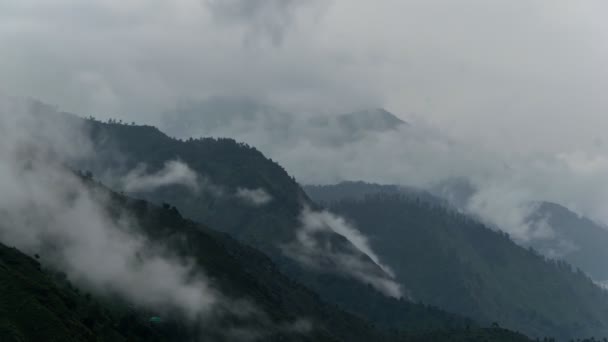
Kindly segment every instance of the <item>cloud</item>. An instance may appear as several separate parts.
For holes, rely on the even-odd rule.
[[[108,170],[102,178],[111,182],[112,179],[118,177],[120,181],[117,188],[127,192],[152,192],[164,187],[179,186],[184,186],[196,193],[203,192],[207,195],[217,198],[235,198],[251,206],[258,207],[265,205],[272,201],[272,197],[265,189],[261,188],[249,189],[250,188],[238,187],[233,193],[229,191],[223,186],[212,181],[209,177],[199,175],[194,171],[185,163],[179,160],[166,161],[162,168],[154,172],[149,172],[148,167],[144,164],[140,164],[134,169],[128,172],[123,176],[117,176],[116,170]]]
[[[219,24],[234,26],[241,26],[245,27],[245,42],[249,42],[253,39],[266,38],[275,45],[281,44],[288,29],[293,25],[296,18],[297,10],[301,7],[308,6],[321,3],[321,1],[313,0],[205,0],[204,3],[210,11],[213,17]]]
[[[254,206],[261,206],[266,204],[272,201],[272,196],[266,192],[263,188],[252,189],[242,188],[238,188],[235,195],[238,198]]]
[[[136,232],[135,223],[125,212],[114,218],[105,206],[108,201],[104,194],[83,184],[80,178],[65,167],[72,156],[79,156],[79,153],[67,154],[63,153],[83,145],[75,144],[83,129],[60,121],[57,116],[34,115],[29,109],[14,105],[7,108],[6,101],[0,101],[0,128],[2,132],[0,154],[1,163],[0,174],[0,215],[2,219],[0,234],[2,241],[31,253],[37,252],[43,255],[46,261],[65,271],[71,279],[94,288],[101,292],[111,292],[122,296],[136,304],[152,308],[171,308],[179,310],[191,319],[201,318],[213,308],[220,296],[203,274],[196,272],[191,265],[154,246]]]
[[[277,334],[305,334],[313,325],[302,318],[293,322],[276,322],[249,300],[231,298],[223,294],[221,290],[194,261],[180,256],[162,243],[151,242],[143,235],[136,219],[116,205],[105,189],[89,183],[66,166],[88,156],[92,151],[83,121],[64,116],[51,108],[16,99],[0,98],[0,241],[30,254],[38,253],[46,266],[65,272],[71,281],[97,294],[108,294],[120,296],[132,304],[165,313],[179,313],[185,317],[184,321],[198,326],[206,334],[224,339],[235,329],[240,330],[239,339],[245,341]],[[177,174],[190,181],[194,179],[181,163],[171,162],[165,166],[166,173],[138,176],[135,189],[146,189],[150,186],[164,185]],[[229,324],[235,316],[240,324]]]
[[[304,208],[301,213],[300,218],[301,225],[296,232],[296,240],[290,243],[283,245],[282,249],[285,254],[307,266],[324,271],[343,273],[372,286],[377,290],[388,296],[398,298],[403,297],[402,287],[394,279],[394,275],[391,269],[381,263],[378,257],[369,245],[366,237],[340,217],[327,211],[315,211],[309,208]],[[334,241],[326,234],[331,232],[339,234],[350,242],[354,247],[344,248],[339,241]]]
[[[75,112],[142,121],[143,113],[158,113],[172,107],[181,100],[201,100],[214,95],[247,95],[292,107],[333,110],[366,106],[382,106],[403,114],[418,113],[440,122],[443,128],[482,139],[497,135],[496,143],[505,140],[513,146],[557,144],[565,146],[585,136],[601,137],[606,101],[596,90],[606,88],[607,71],[603,66],[608,50],[602,43],[606,39],[605,3],[595,0],[568,4],[543,1],[490,3],[482,0],[465,0],[459,4],[444,0],[418,0],[369,2],[364,0],[269,0],[93,1],[61,0],[42,3],[31,0],[6,0],[0,6],[0,49],[6,52],[0,66],[4,90],[18,95],[33,96]],[[541,135],[534,132],[545,121],[553,127]],[[570,130],[573,112],[584,119],[576,122],[578,130]],[[279,42],[269,46],[266,41]]]
[[[163,168],[154,173],[148,173],[145,165],[140,165],[123,177],[121,188],[128,192],[150,192],[162,187],[177,185],[182,185],[191,189],[195,192],[199,190],[199,183],[197,174],[186,164],[178,160],[165,162]]]
[[[554,201],[607,224],[608,188],[605,181],[608,149],[605,139],[607,97],[599,90],[608,88],[606,6],[601,0],[570,2],[543,1],[509,2],[427,0],[387,1],[346,0],[316,1],[210,0],[53,1],[11,0],[0,2],[1,92],[36,97],[76,113],[155,123],[160,115],[184,103],[204,101],[218,96],[237,95],[268,103],[296,115],[295,125],[283,114],[273,117],[288,121],[288,131],[272,131],[259,124],[252,129],[220,129],[216,134],[229,134],[251,143],[282,164],[302,183],[324,183],[346,180],[362,180],[427,187],[453,177],[466,177],[480,190],[469,210],[515,235],[537,234],[523,226],[529,203],[539,200]],[[409,129],[368,135],[338,147],[327,148],[325,138],[337,132],[332,130],[299,133],[306,113],[334,113],[369,107],[389,108],[411,124]],[[205,130],[192,127],[185,133],[198,136]]]

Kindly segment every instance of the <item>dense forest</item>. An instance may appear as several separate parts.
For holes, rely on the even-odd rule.
[[[608,293],[594,284],[583,272],[562,261],[547,259],[534,250],[519,247],[504,233],[494,231],[474,220],[445,207],[435,205],[399,194],[374,194],[361,199],[348,199],[329,203],[329,209],[347,218],[369,237],[372,245],[417,300],[435,305],[485,321],[494,319],[511,328],[526,332],[534,336],[542,336],[549,331],[557,332],[560,337],[589,336],[604,336],[607,330],[606,325]]]
[[[337,272],[326,272],[307,268],[285,255],[281,249],[281,244],[292,242],[299,224],[299,216],[303,206],[315,206],[298,184],[280,165],[268,159],[256,149],[245,144],[229,139],[202,138],[183,141],[169,137],[153,127],[100,122],[88,119],[88,129],[95,144],[96,158],[79,166],[91,170],[103,180],[106,174],[108,184],[142,162],[152,171],[161,169],[166,161],[177,159],[183,161],[199,174],[212,181],[214,185],[221,185],[223,191],[229,193],[240,187],[265,189],[274,200],[262,207],[253,207],[231,196],[214,196],[203,190],[197,194],[182,186],[160,188],[153,191],[137,192],[130,194],[160,204],[171,203],[185,216],[227,233],[267,254],[285,274],[309,287],[320,295],[322,299],[368,319],[380,326],[392,329],[445,328],[463,328],[470,324],[470,319],[455,315],[447,315],[437,308],[413,305],[407,301],[388,297],[369,286]],[[338,234],[332,233],[333,249],[354,250],[350,242]],[[379,268],[370,260],[366,260],[370,267]]]
[[[601,336],[608,332],[602,322],[608,315],[608,297],[583,274],[573,270],[566,264],[546,260],[534,252],[519,247],[503,234],[491,230],[472,219],[444,209],[442,205],[429,205],[396,197],[397,202],[362,203],[359,212],[370,215],[353,217],[341,207],[332,208],[354,221],[365,234],[369,234],[374,248],[380,251],[380,257],[398,272],[399,280],[417,301],[447,309],[456,313],[475,318],[488,325],[495,322],[534,336],[556,335],[560,337]],[[168,137],[154,127],[87,121],[98,155],[87,167],[102,176],[113,170],[129,170],[144,162],[151,170],[159,170],[167,160],[180,159],[194,170],[230,192],[242,186],[265,189],[273,199],[268,205],[253,208],[230,197],[221,198],[194,193],[183,187],[173,186],[133,195],[158,203],[165,201],[172,203],[187,217],[200,221],[263,251],[275,262],[281,271],[319,293],[322,298],[387,328],[400,328],[407,325],[410,309],[405,301],[387,297],[369,286],[340,275],[309,269],[285,256],[279,246],[293,238],[303,206],[320,207],[313,203],[294,179],[279,165],[266,157],[254,148],[230,139],[191,139],[184,141]],[[348,249],[348,240],[338,239],[337,248]],[[381,228],[390,222],[392,228]],[[387,234],[394,229],[396,235]]]
[[[246,318],[233,316],[229,311],[199,323],[189,321],[178,312],[160,307],[135,307],[124,298],[102,294],[78,286],[62,272],[45,262],[46,255],[36,253],[32,258],[13,248],[0,244],[0,266],[3,271],[0,275],[0,335],[3,341],[156,341],[184,341],[201,338],[214,341],[233,340],[234,336],[224,334],[232,327],[265,332],[256,339],[267,341],[443,341],[527,341],[526,337],[497,327],[479,328],[470,320],[466,328],[410,329],[381,331],[357,317],[343,312],[335,306],[326,304],[314,293],[281,274],[268,257],[256,250],[241,244],[227,235],[213,230],[182,217],[175,207],[168,204],[159,206],[111,192],[91,178],[89,173],[83,173],[81,177],[86,186],[106,193],[109,199],[106,210],[112,215],[128,212],[136,221],[132,224],[152,242],[166,247],[184,258],[194,258],[198,269],[206,273],[226,297],[251,300],[261,310],[259,314]],[[423,324],[424,317],[430,317],[427,312],[435,312],[435,319],[447,319],[450,315],[412,304],[412,320]],[[311,321],[311,329],[301,332],[283,329],[285,323],[296,320],[299,316]]]

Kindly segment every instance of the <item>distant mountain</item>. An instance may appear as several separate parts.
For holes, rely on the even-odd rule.
[[[379,108],[375,109],[365,110],[332,116],[321,116],[313,117],[307,121],[311,125],[304,128],[304,139],[317,139],[321,136],[325,142],[335,145],[340,145],[362,139],[369,135],[381,133],[409,126],[408,124],[384,109]]]
[[[403,125],[407,125],[407,123],[398,118],[393,114],[381,108],[376,109],[366,110],[339,115],[336,120],[340,126],[346,130],[355,131],[362,131],[366,130],[371,131],[384,131],[396,129]]]
[[[226,136],[245,134],[248,130],[256,130],[263,128],[266,134],[278,134],[273,139],[286,139],[284,133],[289,132],[295,123],[296,118],[289,114],[265,103],[244,97],[214,97],[205,101],[199,102],[183,103],[173,110],[164,114],[162,120],[162,126],[170,135],[181,137]]]
[[[51,182],[59,191],[44,190],[47,195],[55,193],[60,206],[58,226],[48,220],[47,201],[31,203],[31,207],[9,212],[12,207],[0,209],[0,226],[2,237],[21,245],[31,254],[40,253],[41,265],[17,251],[5,254],[0,247],[0,266],[5,277],[1,277],[0,316],[0,336],[10,341],[58,340],[62,341],[101,340],[189,341],[194,340],[233,341],[227,333],[262,341],[426,341],[430,338],[444,340],[448,336],[473,340],[496,337],[508,341],[526,341],[524,336],[494,328],[481,329],[471,320],[423,305],[388,297],[340,272],[313,272],[292,261],[291,270],[295,278],[316,281],[325,296],[335,290],[335,302],[340,302],[353,311],[375,319],[384,329],[380,331],[364,320],[323,301],[318,295],[283,274],[268,257],[228,236],[182,217],[175,207],[165,203],[158,205],[110,191],[95,180],[90,172],[78,172],[73,176],[59,164],[31,162],[14,164],[30,175],[29,180],[39,177],[46,181],[34,183],[44,189],[47,179],[44,173],[64,175],[61,182]],[[117,163],[105,177],[120,176],[117,170],[129,162],[125,153],[110,148],[123,142],[114,140],[112,130],[127,127],[131,133],[135,127],[114,123],[94,127],[100,123],[84,121],[92,138],[98,138],[93,147],[101,147],[91,164],[99,166],[109,162]],[[229,183],[207,183],[202,179],[195,185],[217,191],[217,202],[234,202],[224,219],[244,217],[246,208],[267,203],[271,190],[230,191]],[[321,234],[337,255],[344,257],[343,248],[352,254],[348,256],[369,271],[384,271],[373,259],[350,243],[344,236],[327,231]],[[208,280],[217,303],[206,301],[202,310],[211,309],[211,315],[193,316],[181,311],[186,303],[178,300],[174,304],[166,296],[166,288],[178,290],[180,299],[196,299],[201,290],[208,297],[207,288],[198,284],[198,274]],[[189,176],[188,172],[179,167],[154,178],[145,174],[145,168],[137,167],[126,176],[142,194],[176,175]],[[251,157],[256,155],[251,149],[227,140],[209,140],[206,148],[227,144],[216,150],[205,150],[219,159],[207,158],[210,170],[223,166],[225,155],[213,152],[234,148]],[[92,252],[99,261],[99,267],[85,271],[72,261],[92,246],[98,241],[106,248]],[[124,267],[136,274],[151,267],[165,277],[166,281],[151,280],[148,286],[120,271],[115,271]],[[40,242],[24,242],[10,225],[14,223],[40,233]],[[158,130],[143,127],[129,142],[146,141],[146,134],[158,138]],[[185,274],[167,269],[164,255],[172,258],[171,269],[184,265]],[[51,120],[59,125],[65,120],[82,120],[68,115],[59,115]],[[173,190],[201,194],[182,184],[173,186]],[[163,147],[151,140],[149,154],[159,153]],[[74,245],[85,249],[75,254],[62,252],[65,248],[74,251]],[[259,208],[248,212],[257,216],[269,215]],[[58,267],[56,278],[49,276],[49,267]],[[84,289],[76,290],[69,281],[78,282]],[[95,253],[107,250],[107,261]],[[63,213],[78,220],[61,220]],[[67,277],[61,271],[62,264],[66,266]],[[236,166],[222,171],[239,171]],[[117,289],[124,286],[131,288],[125,292]],[[175,288],[173,281],[185,282]],[[96,279],[95,272],[106,275]],[[304,204],[313,205],[303,196]],[[136,247],[142,240],[144,249]],[[28,206],[30,201],[18,204]],[[106,279],[108,269],[111,280]]]
[[[391,113],[381,108],[364,110],[349,113],[332,115],[324,115],[305,113],[287,112],[262,102],[247,98],[231,97],[214,97],[202,102],[183,104],[171,112],[164,113],[162,126],[170,135],[180,137],[201,137],[205,136],[224,137],[229,137],[252,144],[266,150],[270,150],[273,144],[291,144],[304,141],[316,144],[333,145],[342,145],[365,137],[369,135],[407,127],[407,123],[403,121]]]
[[[552,332],[563,338],[582,336],[606,336],[608,332],[608,293],[598,287],[584,273],[575,271],[563,261],[548,260],[536,253],[518,246],[503,233],[490,229],[471,218],[458,213],[438,201],[434,203],[424,200],[408,191],[397,191],[398,187],[371,185],[363,183],[349,183],[334,186],[306,188],[313,200],[326,203],[331,210],[347,218],[369,237],[370,243],[388,267],[392,268],[400,282],[410,290],[413,298],[485,321],[496,320],[508,327],[535,336],[543,336]]]
[[[527,219],[527,223],[534,227],[549,229],[552,235],[543,239],[533,239],[529,241],[520,241],[519,243],[526,247],[531,247],[548,257],[562,259],[586,272],[589,276],[600,283],[608,280],[608,267],[606,263],[608,259],[608,229],[600,224],[586,217],[577,214],[560,204],[543,201],[529,204],[533,210]],[[470,183],[462,179],[453,179],[442,183],[433,188],[433,193],[447,202],[451,206],[465,212],[469,200],[475,194],[476,190]]]
[[[608,230],[599,224],[583,216],[579,215],[556,203],[542,202],[529,219],[531,222],[548,224],[555,233],[555,238],[548,241],[541,241],[531,244],[534,248],[548,255],[554,254],[589,274],[592,278],[600,282],[608,281]]]

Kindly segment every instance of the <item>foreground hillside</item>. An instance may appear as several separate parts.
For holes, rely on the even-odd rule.
[[[184,260],[194,262],[192,270],[198,274],[205,274],[214,290],[211,313],[194,320],[183,312],[169,306],[153,304],[132,306],[130,298],[116,294],[102,293],[77,279],[67,279],[55,263],[48,265],[44,261],[58,259],[53,245],[63,243],[55,239],[48,240],[40,254],[40,263],[16,250],[0,245],[0,330],[3,335],[2,341],[86,341],[98,339],[106,341],[137,340],[185,341],[194,340],[228,341],[235,340],[345,341],[396,340],[396,336],[384,335],[362,320],[324,303],[312,292],[282,275],[267,257],[251,248],[243,246],[229,237],[182,218],[175,208],[167,205],[161,207],[108,192],[90,179],[84,179],[88,186],[101,193],[107,192],[106,211],[118,221],[129,215],[133,233],[146,238],[151,249],[162,249]],[[112,266],[99,259],[99,271]],[[79,291],[70,283],[75,281],[83,290]],[[11,229],[2,224],[1,231]],[[145,288],[139,288],[142,295],[147,292]],[[158,322],[151,319],[158,316]],[[79,273],[71,273],[77,278]]]
[[[148,324],[147,317],[142,312],[139,316],[129,312],[111,312],[97,300],[73,287],[58,274],[42,269],[39,262],[27,256],[14,248],[10,248],[0,243],[0,341],[7,342],[36,341],[55,341],[59,342],[78,341],[159,341],[165,338],[163,332]]]
[[[504,234],[490,229],[472,219],[440,206],[395,192],[385,192],[376,194],[331,202],[329,208],[349,219],[368,236],[372,244],[386,263],[395,271],[399,280],[411,291],[414,298],[457,312],[469,315],[483,321],[495,320],[508,327],[536,336],[541,336],[551,332],[560,337],[593,336],[606,336],[608,332],[608,294],[597,286],[585,275],[563,262],[547,260],[534,251],[519,247]],[[310,191],[317,195],[316,200],[323,201],[330,199],[319,196],[324,193],[335,199],[335,192]]]
[[[170,204],[159,207],[143,201],[108,192],[107,209],[109,213],[129,213],[133,220],[131,225],[153,243],[164,246],[184,257],[194,260],[197,270],[205,273],[226,298],[248,302],[256,308],[254,316],[237,314],[228,307],[201,321],[191,321],[171,309],[160,307],[153,308],[135,307],[129,303],[129,299],[100,293],[93,289],[73,285],[60,270],[45,264],[45,258],[52,258],[52,249],[41,256],[36,255],[39,261],[0,243],[0,340],[9,342],[30,341],[239,341],[399,341],[407,342],[430,341],[488,341],[523,342],[529,340],[524,336],[498,328],[484,329],[440,330],[415,333],[381,333],[364,321],[324,303],[313,293],[282,275],[267,257],[253,249],[242,245],[223,233],[219,233],[185,219]],[[98,191],[107,192],[104,188],[85,177],[84,182]],[[306,323],[295,324],[303,319]]]

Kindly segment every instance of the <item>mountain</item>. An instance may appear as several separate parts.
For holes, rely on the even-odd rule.
[[[117,221],[129,217],[128,230],[147,241],[146,253],[163,250],[192,265],[192,272],[205,275],[215,291],[200,287],[196,289],[214,298],[208,305],[213,305],[208,314],[196,317],[165,303],[164,299],[149,301],[145,304],[132,302],[132,298],[154,297],[162,293],[148,290],[143,285],[126,297],[110,291],[115,283],[90,285],[77,271],[62,275],[62,265],[52,261],[60,259],[55,244],[62,245],[66,239],[46,238],[45,244],[39,247],[38,262],[16,250],[0,245],[0,265],[3,271],[0,277],[0,333],[15,341],[86,341],[93,340],[118,341],[183,341],[202,340],[221,341],[244,340],[285,341],[397,341],[397,336],[380,332],[363,320],[324,303],[311,291],[281,274],[270,260],[258,251],[237,242],[228,236],[183,218],[175,208],[168,205],[158,206],[111,192],[87,176],[83,178],[83,186],[103,199],[103,214]],[[159,261],[142,262],[149,257],[138,252],[132,266],[133,271]],[[112,265],[100,259],[96,272],[102,273]],[[3,220],[0,230],[4,237],[9,228],[10,220]],[[83,289],[82,293],[70,283],[78,283]],[[168,280],[158,286],[171,286],[172,282]],[[118,261],[107,255],[108,260]],[[120,246],[109,246],[118,250]]]
[[[315,246],[330,246],[295,258],[286,252],[286,246],[301,240],[303,217],[308,206],[312,211],[322,212],[285,170],[252,147],[234,140],[209,138],[181,140],[170,138],[153,127],[87,121],[97,156],[88,167],[103,178],[109,172],[109,179],[119,179],[143,162],[151,173],[160,172],[169,160],[179,160],[206,178],[207,190],[193,191],[184,186],[167,186],[132,194],[157,203],[167,202],[177,207],[185,216],[232,235],[238,240],[261,250],[275,262],[281,272],[319,293],[322,299],[363,317],[384,328],[419,329],[447,326],[464,327],[467,320],[452,318],[430,319],[437,315],[381,291],[386,283],[401,284],[406,296],[409,291],[415,300],[478,319],[483,325],[496,321],[505,326],[537,336],[582,336],[606,333],[603,323],[606,308],[604,294],[585,276],[559,269],[568,267],[561,264],[554,265],[517,246],[505,236],[495,232],[469,218],[459,216],[448,210],[428,211],[422,204],[412,209],[418,227],[435,227],[417,240],[409,240],[408,233],[390,238],[392,243],[408,246],[411,241],[421,255],[406,254],[413,262],[403,264],[413,270],[396,267],[403,262],[398,254],[390,254],[394,245],[377,244],[379,240],[370,220],[358,227],[370,238],[372,248],[380,258],[379,262],[353,245],[351,240],[332,229],[304,237],[316,239]],[[238,197],[239,188],[264,192],[270,200],[266,204],[253,206]],[[445,245],[443,233],[451,223],[467,227],[459,230],[452,243]],[[378,218],[395,216],[395,223],[385,222],[381,224],[409,224],[409,218],[395,212],[388,216],[379,210]],[[544,281],[556,282],[556,290],[538,292]],[[521,279],[514,267],[530,270],[530,279]],[[425,270],[416,283],[403,274]],[[582,296],[581,313],[573,312],[577,296]],[[380,263],[385,263],[396,271],[398,277],[394,278]],[[419,250],[428,244],[436,245],[438,249]],[[548,274],[547,278],[533,280],[537,274]],[[557,301],[549,298],[549,294],[564,299]],[[351,212],[337,211],[349,218]],[[488,252],[487,248],[495,249],[498,255]],[[424,317],[414,321],[415,316]]]
[[[596,286],[583,272],[577,272],[564,262],[548,260],[533,251],[518,246],[504,234],[492,230],[469,218],[440,207],[435,207],[397,195],[375,195],[362,200],[346,200],[330,205],[331,210],[348,218],[369,237],[371,244],[387,265],[393,269],[398,278],[411,292],[414,298],[446,309],[473,317],[481,321],[497,320],[509,328],[521,331],[533,336],[541,336],[553,333],[562,338],[569,338],[577,336],[606,336],[608,332],[608,293]]]
[[[10,248],[0,243],[0,315],[0,340],[8,342],[36,341],[161,341],[166,337],[163,332],[149,325],[143,313],[138,317],[134,313],[110,311],[100,301],[89,294],[80,291],[62,278],[62,274],[43,269],[40,262],[26,255],[14,248]]]
[[[608,280],[608,267],[606,263],[608,259],[608,230],[599,224],[583,216],[576,214],[565,207],[555,203],[541,202],[536,211],[528,218],[532,222],[538,224],[542,223],[547,224],[555,234],[554,240],[533,242],[532,246],[540,251],[549,255],[556,255],[589,274],[595,280],[602,282]]]
[[[608,267],[605,266],[605,262],[608,258],[608,250],[604,247],[608,245],[608,230],[600,224],[584,216],[577,214],[560,204],[544,201],[530,203],[531,212],[525,222],[539,231],[550,231],[549,236],[518,242],[523,246],[533,248],[549,258],[562,259],[585,272],[592,278],[601,284],[608,279]],[[476,190],[470,183],[462,179],[452,179],[436,186],[433,190],[434,194],[444,199],[450,206],[464,211],[471,197],[475,194]]]
[[[77,274],[65,275],[52,260],[56,259],[56,244],[64,243],[63,239],[47,239],[33,259],[14,248],[0,244],[0,336],[3,341],[203,341],[263,340],[268,341],[446,341],[529,341],[525,336],[498,328],[479,329],[471,322],[465,329],[453,330],[438,329],[416,332],[381,332],[365,321],[325,303],[314,293],[280,273],[270,259],[253,248],[245,246],[228,236],[182,217],[175,207],[168,204],[160,206],[112,192],[91,178],[90,173],[81,173],[75,180],[82,191],[99,195],[101,210],[113,221],[123,220],[127,215],[129,232],[146,238],[148,249],[155,250],[162,247],[193,265],[195,271],[204,273],[223,296],[217,298],[213,314],[194,319],[168,306],[158,305],[135,306],[128,297],[119,296],[79,281]],[[412,320],[420,320],[428,316],[424,306],[412,304]],[[12,221],[2,219],[1,232],[6,233]],[[133,266],[136,270],[146,256],[137,254]],[[445,312],[427,310],[435,313],[437,319],[449,317]],[[32,206],[30,213],[41,209]],[[76,288],[71,281],[80,284]]]
[[[393,114],[381,108],[371,109],[332,115],[325,115],[310,113],[287,112],[269,104],[248,98],[236,97],[213,97],[204,101],[193,103],[183,103],[172,111],[164,114],[161,127],[172,136],[183,137],[200,137],[204,136],[229,137],[257,146],[266,152],[274,150],[277,146],[289,146],[303,142],[331,146],[340,146],[380,133],[407,127],[408,124]]]
[[[183,103],[172,111],[164,114],[162,120],[162,128],[174,136],[188,137],[215,136],[231,136],[235,134],[242,134],[249,130],[255,130],[262,127],[276,139],[287,137],[283,132],[289,132],[295,123],[296,118],[281,110],[268,104],[245,97],[213,97],[201,102]]]
[[[304,130],[304,140],[309,140],[313,141],[320,138],[326,145],[338,146],[360,140],[370,135],[381,133],[402,128],[409,125],[397,117],[393,114],[381,108],[377,108],[330,116],[321,116],[313,117],[308,120],[309,127]]]
[[[363,199],[369,195],[381,193],[384,194],[398,194],[412,199],[416,199],[437,205],[441,205],[448,206],[448,202],[443,200],[428,192],[417,188],[395,185],[386,185],[371,183],[360,181],[345,181],[340,183],[331,185],[304,185],[303,188],[310,198],[317,202],[325,205],[330,203],[347,199]]]
[[[216,285],[226,297],[250,301],[260,310],[254,316],[247,318],[242,327],[254,331],[263,331],[263,340],[330,341],[350,341],[389,340],[389,336],[379,332],[366,322],[321,301],[316,294],[282,274],[267,256],[252,248],[241,244],[229,236],[182,217],[175,207],[166,204],[159,207],[142,200],[137,200],[121,195],[112,193],[112,205],[128,211],[136,218],[136,226],[142,229],[141,233],[153,243],[159,244],[183,257],[194,261],[197,269],[203,270],[206,275],[215,281]],[[209,322],[215,326],[206,333],[219,334],[216,330],[223,330],[244,319],[228,312],[227,317]],[[308,331],[283,331],[282,327],[303,317],[310,322],[312,328]]]
[[[185,216],[232,235],[238,240],[256,248],[268,255],[283,273],[319,293],[322,299],[363,317],[384,328],[412,330],[463,328],[473,323],[470,319],[446,313],[436,308],[411,303],[404,299],[390,297],[371,284],[393,282],[382,268],[343,236],[330,230],[311,236],[330,248],[310,255],[300,249],[289,248],[291,252],[301,252],[295,258],[285,250],[298,241],[298,234],[305,208],[316,208],[294,179],[281,167],[250,146],[230,139],[189,139],[185,141],[171,138],[154,127],[105,123],[88,120],[86,126],[93,142],[95,152],[94,159],[78,167],[89,170],[119,190],[121,185],[115,182],[143,163],[151,174],[163,169],[168,161],[179,160],[203,177],[199,191],[177,185],[136,192],[130,194],[158,204],[171,203]],[[253,205],[239,197],[239,189],[264,192],[271,201],[263,205]],[[314,266],[302,262],[301,257],[314,257]],[[350,270],[354,263],[356,269]]]
[[[581,336],[606,336],[608,332],[608,294],[593,283],[584,273],[574,270],[563,261],[547,260],[536,252],[519,247],[503,233],[492,230],[475,220],[443,206],[433,204],[391,191],[350,199],[342,199],[329,205],[329,209],[345,217],[368,237],[370,244],[385,264],[394,271],[399,281],[410,290],[413,298],[455,312],[467,315],[481,321],[495,320],[512,329],[524,332],[532,336],[556,335],[562,338]],[[324,192],[310,192],[315,201],[328,201],[324,196],[313,197]]]
[[[336,120],[341,127],[352,132],[363,131],[379,131],[379,132],[396,129],[403,125],[407,125],[407,123],[397,117],[393,114],[381,108],[372,109],[348,113],[339,115]]]

